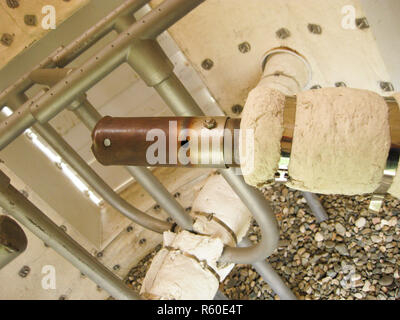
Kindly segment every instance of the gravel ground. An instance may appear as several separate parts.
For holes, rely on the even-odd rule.
[[[329,221],[317,223],[300,192],[290,190],[282,185],[275,185],[264,190],[265,196],[271,201],[280,226],[281,236],[279,247],[268,260],[274,268],[299,299],[365,299],[400,300],[400,255],[399,251],[400,237],[400,201],[388,196],[380,213],[375,215],[368,212],[370,196],[347,197],[343,196],[321,196],[321,201],[329,216]],[[244,265],[237,265],[221,285],[221,291],[230,299],[253,299],[270,300],[279,298],[251,267]],[[127,282],[138,291],[146,272],[157,250],[143,259],[139,265],[132,269],[127,278]],[[254,222],[249,232],[249,240],[256,241],[260,236],[258,226]]]

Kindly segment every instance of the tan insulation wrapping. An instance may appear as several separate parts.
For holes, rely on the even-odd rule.
[[[198,261],[206,260],[209,267],[216,268],[216,262],[222,253],[223,247],[223,242],[219,239],[206,236],[196,235],[187,231],[183,231],[177,234],[170,232],[164,232],[164,247],[170,247],[181,250],[181,252],[173,251],[164,248],[156,255],[144,280],[141,293],[145,297],[153,299],[178,300],[212,300],[217,292],[219,286],[219,282],[216,276],[206,268],[202,267]],[[187,255],[194,255],[198,260],[195,259]]]
[[[269,81],[262,81],[258,86],[251,91],[249,95],[243,110],[240,131],[240,151],[241,167],[245,181],[250,185],[259,187],[267,183],[274,181],[274,176],[278,168],[278,164],[280,159],[280,147],[283,131],[283,113],[285,102],[285,95],[279,91],[271,88]],[[246,137],[248,133],[247,130],[253,131],[254,136],[254,140],[249,139],[254,143],[249,144]]]
[[[392,184],[388,191],[388,193],[400,199],[400,165],[397,169],[396,174],[396,176],[395,176]],[[400,93],[396,93],[396,94],[392,96],[396,99],[398,105],[400,106]]]
[[[238,242],[240,242],[247,232],[250,226],[251,220],[251,214],[247,208],[221,175],[212,175],[208,180],[196,198],[192,206],[192,212],[200,212],[211,213],[226,224],[236,235]],[[196,217],[198,222],[194,226],[195,230],[200,233],[205,233],[209,232],[207,228],[202,226],[207,223],[200,217]],[[231,237],[225,232],[224,236],[231,240]],[[233,243],[224,242],[230,245]]]
[[[289,168],[289,175],[291,179],[287,184],[290,188],[325,194],[339,194],[350,195],[371,193],[380,185],[390,146],[390,133],[388,107],[384,99],[377,94],[369,91],[346,88],[327,88],[308,91],[298,94],[297,99],[296,119]]]
[[[145,297],[152,299],[175,299],[179,300],[186,299],[199,299],[210,300],[214,298],[219,286],[219,281],[223,281],[233,268],[234,264],[222,265],[217,263],[222,253],[224,245],[236,246],[232,233],[239,242],[246,234],[251,222],[251,214],[221,175],[214,175],[209,177],[193,203],[192,210],[195,219],[194,228],[198,235],[183,230],[177,234],[170,232],[164,233],[164,247],[155,257],[144,280],[141,292]],[[199,262],[184,254],[195,255],[199,261],[206,260],[208,266],[218,274],[218,278],[207,269],[203,268]],[[196,214],[196,212],[211,214],[221,222],[218,222],[214,219],[209,219],[205,216]],[[169,250],[165,247],[171,247],[181,250],[181,253]]]

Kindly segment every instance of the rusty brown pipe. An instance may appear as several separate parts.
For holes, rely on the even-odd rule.
[[[96,158],[102,165],[149,166],[176,167],[205,167],[222,168],[239,166],[238,158],[232,157],[233,153],[238,155],[238,131],[234,140],[235,132],[240,126],[240,119],[232,119],[225,117],[175,117],[115,118],[107,116],[101,119],[93,130],[92,136],[93,142],[92,149]]]

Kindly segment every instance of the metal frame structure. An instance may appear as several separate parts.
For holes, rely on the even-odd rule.
[[[64,109],[70,108],[91,131],[101,117],[84,96],[85,92],[123,63],[127,62],[148,85],[154,88],[177,116],[202,116],[203,112],[175,74],[173,65],[155,39],[177,21],[203,2],[205,0],[166,0],[139,20],[135,22],[130,15],[149,2],[148,0],[127,0],[125,3],[68,46],[57,50],[36,67],[0,94],[0,108],[10,106],[15,112],[0,124],[0,150],[4,149],[27,129],[33,127],[87,183],[120,212],[139,224],[154,231],[162,232],[171,228],[171,224],[152,218],[121,199],[56,132],[47,122]],[[64,233],[30,202],[24,198],[7,182],[7,187],[1,191],[0,204],[18,220],[72,263],[115,297],[135,299],[139,297],[129,290],[110,272]],[[256,245],[244,248],[232,247],[225,247],[220,262],[251,263],[264,260],[277,248],[279,237],[278,225],[271,207],[260,191],[246,184],[242,176],[237,174],[233,169],[221,169],[220,173],[249,209],[260,226],[263,239]],[[155,177],[145,168],[137,167],[126,168],[182,228],[191,230],[192,222],[190,217]],[[78,68],[72,70],[57,69],[64,67],[113,29],[119,32],[119,36]],[[45,73],[50,71],[52,86],[32,99],[27,100],[25,93],[41,75],[48,78]]]

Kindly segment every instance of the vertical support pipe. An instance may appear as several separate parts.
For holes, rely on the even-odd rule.
[[[135,179],[174,220],[181,228],[188,230],[192,230],[193,221],[189,214],[186,213],[184,209],[164,186],[159,181],[153,174],[151,171],[144,167],[125,167],[126,169]],[[96,124],[102,117],[98,111],[93,107],[87,99],[84,99],[81,104],[72,110],[91,132],[93,130]]]
[[[28,229],[62,256],[70,262],[77,268],[114,297],[118,299],[129,300],[134,300],[141,299],[139,295],[125,286],[123,282],[75,241],[53,222],[40,210],[10,184],[10,179],[0,170],[0,206],[4,208],[7,212]]]
[[[282,92],[288,96],[293,96],[297,94],[307,87],[311,80],[312,76],[312,71],[310,66],[306,59],[295,51],[288,48],[280,48],[278,49],[274,49],[268,52],[263,61],[263,76],[259,83],[266,82],[270,88],[276,89]],[[313,214],[319,223],[328,219],[328,215],[322,206],[317,196],[309,192],[302,192],[303,195]]]
[[[263,279],[280,298],[282,300],[297,300],[297,298],[291,290],[287,286],[282,279],[267,261],[264,260],[253,263],[253,266]],[[247,247],[251,245],[251,241],[245,238],[239,245],[240,246]]]

